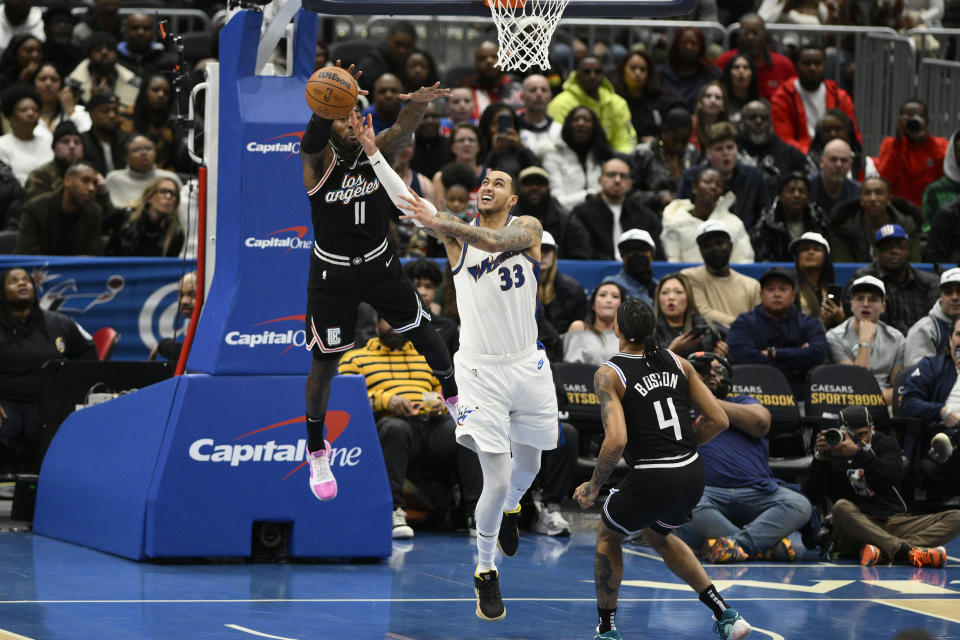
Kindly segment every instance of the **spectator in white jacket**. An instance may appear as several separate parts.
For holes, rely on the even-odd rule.
[[[692,199],[677,199],[663,208],[661,242],[668,262],[680,262],[697,263],[702,261],[697,239],[698,229],[706,220],[722,222],[728,229],[732,244],[731,263],[754,263],[754,252],[747,232],[740,218],[728,210],[735,198],[731,192],[722,195],[722,183],[717,171],[706,166],[696,177],[691,188]]]
[[[565,120],[561,132],[561,141],[553,150],[543,153],[543,166],[550,175],[550,188],[552,196],[556,198],[564,208],[570,210],[586,200],[588,196],[598,193],[600,189],[599,182],[603,164],[614,155],[603,129],[596,115],[588,107],[577,107],[570,111]]]

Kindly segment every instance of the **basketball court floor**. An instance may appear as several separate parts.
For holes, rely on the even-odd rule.
[[[0,533],[0,640],[253,639],[308,640],[591,639],[596,620],[592,572],[595,520],[587,513],[570,538],[558,539],[523,533],[518,556],[498,559],[507,617],[498,623],[483,622],[476,617],[472,581],[476,547],[465,534],[417,532],[414,540],[394,543],[393,556],[383,562],[311,564],[198,564],[176,565],[138,563],[26,532]],[[891,639],[898,630],[921,626],[939,639],[960,639],[960,540],[948,545],[949,562],[946,570],[893,567],[863,568],[856,564],[824,562],[812,552],[794,564],[756,563],[706,568],[725,598],[756,627],[751,639]],[[679,583],[650,548],[626,546],[625,575],[617,621],[625,639],[674,638],[678,640],[714,638],[710,614],[687,586]]]

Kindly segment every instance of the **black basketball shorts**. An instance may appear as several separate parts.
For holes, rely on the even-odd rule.
[[[701,499],[705,484],[703,462],[698,458],[683,467],[652,469],[631,469],[616,489],[612,489],[602,508],[601,518],[607,527],[629,537],[648,527],[664,536],[690,520],[692,511]]]
[[[336,357],[355,346],[355,333],[358,305],[362,302],[368,303],[398,332],[409,330],[430,319],[429,311],[424,305],[416,289],[401,267],[399,258],[389,251],[373,260],[354,266],[335,266],[312,255],[309,274],[306,322],[307,346],[315,358]]]

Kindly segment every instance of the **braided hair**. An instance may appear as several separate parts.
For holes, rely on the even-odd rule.
[[[632,344],[642,344],[645,356],[654,365],[665,369],[671,362],[670,356],[660,343],[656,336],[656,321],[653,311],[648,305],[638,298],[630,298],[621,304],[617,311],[617,322],[621,333],[626,340]]]

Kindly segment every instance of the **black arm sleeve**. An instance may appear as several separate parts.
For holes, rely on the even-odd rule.
[[[327,144],[329,139],[332,127],[332,120],[321,118],[317,115],[313,115],[301,139],[301,144],[300,148],[303,153],[310,154],[316,154],[321,152]]]

